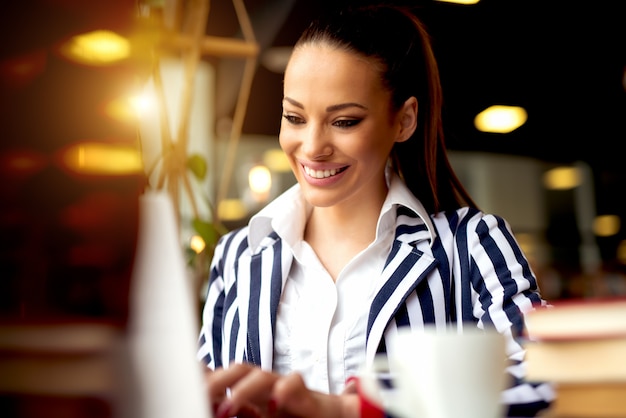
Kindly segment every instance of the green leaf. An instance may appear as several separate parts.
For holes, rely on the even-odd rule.
[[[204,240],[207,247],[212,247],[216,244],[219,239],[221,235],[220,233],[214,224],[197,218],[192,219],[192,225],[194,229],[203,240]]]
[[[203,180],[207,173],[207,163],[205,159],[201,155],[197,154],[193,154],[188,157],[187,162],[187,167],[194,175],[198,180]]]

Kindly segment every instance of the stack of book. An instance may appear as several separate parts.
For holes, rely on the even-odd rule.
[[[613,298],[611,299],[593,299],[560,301],[549,307],[538,308],[527,315],[527,339],[525,343],[528,381],[554,382],[556,398],[550,410],[550,416],[567,418],[626,418],[626,298]]]

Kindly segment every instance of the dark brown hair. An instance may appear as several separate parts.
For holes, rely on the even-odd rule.
[[[477,206],[454,172],[447,157],[441,116],[443,99],[438,68],[432,48],[430,38],[422,22],[408,9],[386,5],[369,6],[349,7],[327,12],[311,23],[296,43],[296,47],[309,43],[322,43],[364,56],[382,65],[381,78],[385,87],[391,92],[393,110],[398,110],[408,98],[415,96],[418,102],[418,128],[409,140],[395,144],[390,155],[394,169],[430,213],[456,209],[462,206]]]

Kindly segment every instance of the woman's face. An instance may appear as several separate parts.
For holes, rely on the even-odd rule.
[[[394,142],[407,139],[405,110],[395,113],[390,110],[390,92],[384,89],[375,63],[356,54],[332,48],[324,44],[305,44],[295,50],[286,69],[284,83],[283,115],[279,137],[281,146],[287,155],[294,173],[306,198],[313,206],[326,207],[343,204],[351,206],[380,203],[386,194],[384,175],[385,166]]]

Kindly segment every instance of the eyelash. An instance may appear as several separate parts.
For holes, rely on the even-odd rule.
[[[357,125],[363,120],[361,119],[341,119],[333,122],[333,126],[335,126],[341,129],[348,129]],[[293,125],[300,125],[305,123],[303,119],[297,116],[284,114],[283,117],[287,122]]]
[[[287,122],[293,125],[297,125],[302,124],[304,123],[303,119],[297,116],[284,114],[283,117]]]
[[[361,119],[341,119],[333,123],[333,125],[338,127],[340,128],[347,129],[353,127],[357,125],[361,122]]]

